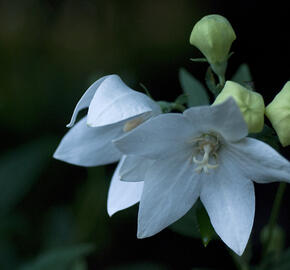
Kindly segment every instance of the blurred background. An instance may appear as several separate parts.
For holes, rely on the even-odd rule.
[[[202,56],[198,50],[189,45],[188,39],[193,26],[203,15],[218,13],[228,18],[236,32],[237,38],[232,47],[234,54],[229,61],[228,78],[234,73],[240,64],[247,63],[254,79],[255,89],[263,95],[267,105],[290,78],[289,73],[290,47],[288,10],[285,2],[275,1],[268,4],[264,1],[166,0],[155,1],[109,0],[104,1],[90,0],[0,0],[0,120],[1,126],[0,157],[0,269],[71,269],[75,270],[96,269],[190,269],[201,267],[220,269],[234,269],[234,265],[225,245],[213,239],[205,249],[200,241],[167,229],[153,237],[142,240],[136,240],[137,206],[116,214],[110,219],[106,212],[107,191],[115,165],[87,169],[52,160],[52,155],[58,143],[67,130],[66,125],[78,100],[91,83],[106,74],[119,74],[128,85],[137,90],[143,91],[139,84],[143,83],[155,99],[172,101],[182,92],[178,79],[178,69],[183,66],[202,82],[208,64],[190,62],[189,58]],[[259,260],[261,249],[258,233],[268,220],[277,184],[256,185],[256,213],[253,235],[254,262]],[[279,223],[286,232],[285,244],[289,247],[290,225],[290,191],[288,187],[282,204]],[[289,148],[285,148],[283,153],[289,158]]]

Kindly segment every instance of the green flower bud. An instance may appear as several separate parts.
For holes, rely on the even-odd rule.
[[[283,147],[290,145],[290,81],[288,81],[284,86],[282,89],[276,96],[273,100],[266,108],[266,115],[269,119],[278,136],[281,143]]]
[[[190,43],[198,48],[204,55],[207,59],[215,73],[220,76],[224,76],[227,64],[227,60],[232,42],[236,39],[235,33],[231,25],[228,20],[224,17],[219,15],[209,15],[204,17],[194,25],[190,38]]]
[[[241,112],[243,115],[244,119],[248,126],[249,133],[256,133],[262,131],[264,124],[264,115],[265,107],[264,103],[263,98],[259,93],[249,90],[237,83],[232,81],[227,81],[223,89],[217,97],[213,104],[213,105],[218,104],[223,102],[230,97],[233,97],[239,107]]]

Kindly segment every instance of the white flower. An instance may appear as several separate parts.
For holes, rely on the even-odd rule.
[[[110,75],[101,78],[89,87],[76,106],[70,122],[67,126],[72,127],[63,138],[54,154],[54,158],[73,164],[87,167],[108,164],[119,160],[122,155],[111,141],[130,131],[151,117],[160,113],[160,108],[155,102],[145,95],[135,91],[126,86],[120,78],[116,75]],[[119,164],[111,182],[110,190],[108,200],[108,213],[111,215],[120,210],[128,207],[138,202],[140,198],[143,187],[143,183],[131,183],[121,182],[119,174],[122,164],[127,164],[125,168],[133,168],[139,164],[143,167],[146,162],[141,158],[126,157],[124,156]],[[88,114],[74,125],[79,111],[88,107]]]
[[[199,197],[206,208],[215,231],[226,244],[239,255],[243,253],[252,228],[255,209],[255,198],[253,181],[260,183],[266,183],[276,181],[283,181],[290,182],[290,163],[268,145],[260,141],[250,138],[246,138],[248,131],[240,111],[234,100],[231,98],[223,103],[215,106],[208,106],[194,107],[187,110],[182,114],[165,114],[158,116],[138,127],[127,135],[115,141],[116,146],[126,154],[139,155],[145,158],[155,159],[154,163],[144,176],[142,170],[137,178],[144,178],[144,188],[139,207],[138,224],[138,238],[142,238],[152,236],[182,217],[193,205]],[[136,168],[135,177],[139,174]]]

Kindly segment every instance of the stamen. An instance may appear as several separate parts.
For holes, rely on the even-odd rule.
[[[194,139],[193,141],[196,142],[197,146],[198,153],[203,153],[203,157],[202,160],[198,160],[195,154],[192,159],[193,162],[198,165],[195,169],[196,172],[199,173],[203,171],[208,174],[210,169],[214,169],[218,167],[218,164],[211,164],[210,165],[209,160],[211,156],[215,158],[217,160],[218,155],[217,155],[216,151],[218,150],[219,146],[219,142],[216,136],[206,134],[202,136]]]
[[[146,120],[142,117],[138,117],[136,118],[135,118],[126,122],[123,127],[123,131],[126,132],[128,132],[132,130],[138,126]]]

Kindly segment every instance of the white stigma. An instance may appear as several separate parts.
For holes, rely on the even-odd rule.
[[[220,145],[219,141],[217,137],[217,136],[209,134],[205,134],[200,137],[194,139],[194,142],[196,142],[196,146],[197,154],[193,156],[192,161],[198,166],[194,169],[197,173],[201,173],[203,171],[208,174],[210,169],[214,169],[218,167],[218,163],[214,164],[210,164],[209,162],[211,157],[213,157],[216,161],[217,163],[217,151]],[[197,155],[199,155],[202,154],[203,156],[202,160],[197,160]]]

